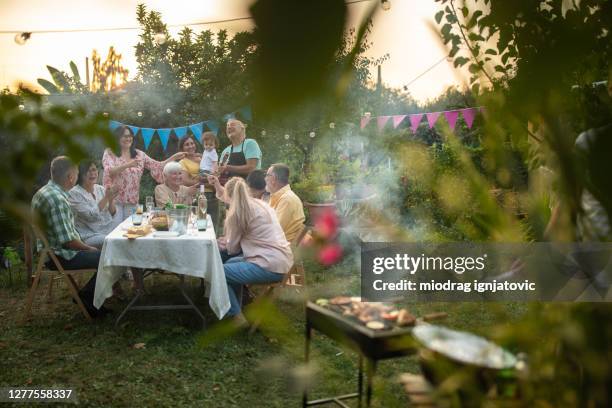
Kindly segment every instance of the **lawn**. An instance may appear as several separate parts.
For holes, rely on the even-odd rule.
[[[19,321],[25,296],[24,279],[23,275],[11,286],[2,281],[0,291],[0,386],[29,387],[67,386],[75,389],[80,403],[87,406],[153,406],[276,407],[301,406],[300,388],[309,373],[315,372],[311,399],[351,392],[356,388],[356,355],[321,335],[314,335],[313,352],[314,365],[307,369],[303,366],[304,294],[289,288],[283,289],[275,305],[280,314],[273,318],[275,324],[265,326],[252,336],[244,332],[225,335],[223,325],[217,324],[203,297],[197,296],[199,305],[206,313],[210,323],[207,331],[200,330],[191,312],[133,312],[115,329],[113,316],[87,323],[70,300],[64,285],[56,285],[54,304],[48,304],[41,291],[33,319],[25,325]],[[443,324],[456,329],[463,329],[494,337],[496,328],[520,318],[527,310],[524,304],[455,303],[414,305],[410,308],[417,314],[436,311],[448,311],[449,317]],[[375,386],[373,407],[407,406],[407,400],[398,381],[399,373],[419,371],[416,357],[381,361]],[[334,268],[310,273],[309,299],[358,291],[359,283],[357,272],[346,263]],[[177,298],[172,276],[162,276],[146,283],[151,298],[160,302]],[[109,301],[109,308],[119,312],[124,304]],[[198,284],[193,281],[192,290],[196,293]]]

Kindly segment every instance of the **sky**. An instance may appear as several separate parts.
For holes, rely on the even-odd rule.
[[[148,0],[0,0],[0,31],[21,31],[136,27],[136,4],[143,3],[150,9],[161,12],[163,21],[169,25],[245,17],[249,16],[248,8],[254,0]],[[439,36],[431,27],[438,5],[432,0],[391,0],[391,9],[387,11],[380,9],[375,16],[373,30],[370,39],[374,44],[367,54],[375,59],[389,53],[390,58],[382,64],[382,79],[387,85],[400,88],[406,86],[411,95],[420,102],[434,98],[443,92],[447,87],[463,83],[464,74],[454,69],[451,62],[444,60],[419,78],[414,80],[446,56],[446,51],[439,40]],[[51,79],[45,67],[49,65],[69,72],[69,62],[73,59],[85,79],[85,60],[96,48],[104,59],[111,44],[122,57],[123,66],[129,69],[131,78],[136,74],[134,48],[138,41],[139,30],[132,30],[65,33],[34,33],[26,45],[17,45],[14,40],[15,34],[0,34],[0,87],[16,87],[19,82],[35,84],[37,78]],[[206,28],[216,31],[226,29],[231,33],[252,29],[253,24],[251,20],[192,27],[196,32]],[[361,21],[371,3],[366,1],[349,5],[349,26],[355,26]],[[175,35],[182,27],[170,28],[170,34]]]

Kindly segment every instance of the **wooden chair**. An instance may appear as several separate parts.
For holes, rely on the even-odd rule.
[[[274,289],[278,287],[293,286],[301,286],[305,285],[305,272],[303,262],[299,257],[295,257],[296,252],[305,236],[310,230],[310,228],[306,226],[302,226],[302,229],[292,243],[291,247],[294,254],[294,264],[288,273],[286,273],[282,280],[279,282],[268,284],[264,284],[264,291],[254,299],[253,304],[261,303],[261,302],[274,299],[276,294]],[[262,319],[258,317],[251,325],[249,331],[250,334],[254,333],[261,324]],[[295,284],[299,279],[303,284]],[[259,285],[248,285],[251,286],[261,286]]]
[[[91,316],[82,302],[78,292],[78,286],[73,275],[86,273],[90,272],[95,273],[96,269],[65,270],[62,266],[57,257],[51,248],[46,237],[38,227],[33,226],[31,232],[28,228],[24,232],[24,238],[26,242],[25,248],[31,248],[36,246],[36,239],[42,242],[43,248],[39,253],[35,271],[33,275],[29,272],[29,275],[32,279],[31,286],[27,296],[23,320],[26,321],[30,318],[33,301],[42,276],[46,274],[50,275],[50,280],[47,292],[50,299],[52,299],[52,288],[54,279],[65,279],[71,296],[87,320],[92,320]],[[49,258],[57,269],[51,269],[46,266],[46,262]]]

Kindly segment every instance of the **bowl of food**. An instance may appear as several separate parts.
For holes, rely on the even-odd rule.
[[[457,390],[446,389],[450,394],[455,393],[462,400],[473,402],[491,395],[507,396],[515,390],[519,361],[516,356],[492,342],[482,337],[469,333],[430,324],[419,324],[413,331],[413,335],[422,346],[419,352],[419,361],[423,374],[427,380],[435,386],[443,384],[457,384]]]
[[[151,218],[148,223],[156,230],[159,231],[168,231],[168,220],[166,212],[161,210],[157,210],[151,213]]]

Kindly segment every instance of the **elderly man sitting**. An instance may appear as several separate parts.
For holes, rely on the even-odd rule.
[[[266,190],[271,193],[269,203],[276,213],[281,226],[288,241],[293,242],[302,230],[305,219],[303,205],[300,199],[291,189],[289,183],[289,168],[287,165],[278,163],[273,165],[267,170],[266,177]]]
[[[198,188],[198,184],[191,187],[182,186],[183,178],[183,167],[177,162],[170,162],[165,165],[163,172],[164,183],[155,187],[155,200],[158,207],[164,207],[167,203],[191,205],[196,192]]]
[[[59,156],[52,160],[50,169],[51,175],[51,180],[34,194],[31,205],[33,213],[42,221],[48,242],[63,268],[67,270],[88,269],[94,269],[98,267],[101,253],[98,249],[84,243],[76,229],[72,210],[68,201],[68,192],[75,186],[78,175],[78,168],[67,156]],[[103,307],[98,311],[93,305],[93,301],[96,279],[96,273],[91,278],[79,292],[83,303],[92,317],[96,317],[109,312]],[[47,266],[54,268],[54,264],[50,261]]]

